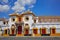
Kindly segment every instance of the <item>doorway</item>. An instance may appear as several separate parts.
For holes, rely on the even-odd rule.
[[[18,34],[22,34],[22,26],[18,26]]]

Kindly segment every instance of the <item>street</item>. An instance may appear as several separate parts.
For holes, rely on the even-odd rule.
[[[11,36],[9,37],[0,37],[0,40],[60,40],[60,37],[47,37],[49,36],[45,37],[46,36],[38,37],[19,37]]]

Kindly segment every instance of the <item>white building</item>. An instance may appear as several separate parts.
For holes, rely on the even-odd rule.
[[[8,24],[9,27],[6,28],[9,28],[10,31],[9,32],[10,35],[18,35],[18,34],[31,35],[31,33],[33,37],[34,35],[38,36],[45,35],[56,36],[60,36],[60,16],[37,16],[32,13],[33,12],[27,11],[21,14],[15,13],[10,14],[9,16],[10,16]],[[1,23],[0,25],[2,25]],[[0,20],[0,22],[1,22],[1,21]]]

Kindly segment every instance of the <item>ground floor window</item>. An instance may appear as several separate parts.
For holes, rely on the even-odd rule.
[[[55,34],[55,28],[52,28],[52,34]]]
[[[25,34],[29,34],[29,29],[25,29]]]
[[[38,33],[38,30],[37,29],[33,29],[33,33],[36,34]]]
[[[5,30],[5,34],[7,34],[7,30]]]
[[[41,34],[46,34],[46,28],[42,28],[41,30]]]

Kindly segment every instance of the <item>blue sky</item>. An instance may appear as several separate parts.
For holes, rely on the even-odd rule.
[[[1,0],[0,1],[0,18],[7,17],[5,18],[9,18],[9,14],[11,14],[15,12],[19,12],[19,13],[23,11],[25,11],[29,9],[36,15],[39,16],[60,16],[60,0],[37,0],[29,1],[31,0],[27,1],[26,0],[26,4],[21,4],[22,2],[18,0],[6,0],[8,1],[4,0],[3,1]],[[23,1],[24,3],[24,0]],[[16,3],[15,4],[15,2],[16,2]],[[22,7],[22,5],[23,5],[23,6]],[[16,7],[17,7],[17,8],[16,9]]]

